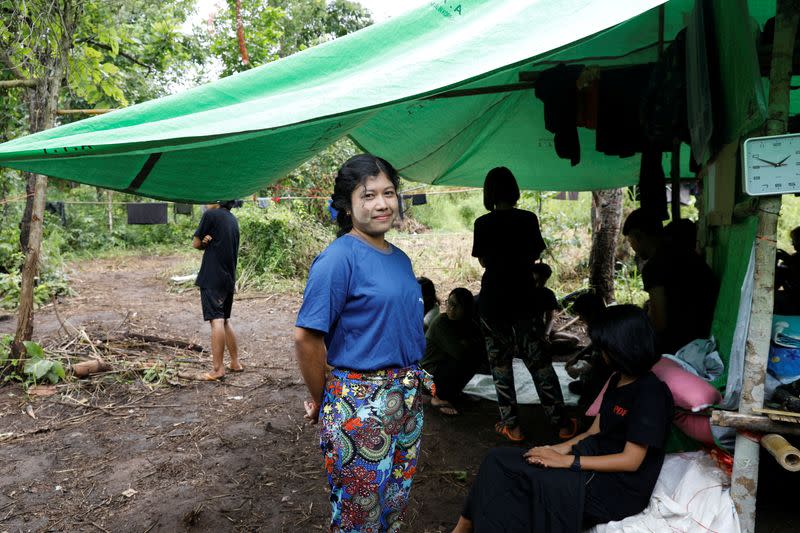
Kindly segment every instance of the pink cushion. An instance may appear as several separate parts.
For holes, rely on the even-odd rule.
[[[666,384],[672,393],[675,405],[680,408],[697,412],[720,402],[722,397],[718,390],[701,378],[685,370],[677,363],[667,358],[661,358],[652,369],[653,373]],[[602,390],[586,412],[586,416],[597,416],[608,383],[607,381]]]
[[[707,445],[713,445],[715,444],[712,432],[711,431],[710,418],[706,416],[683,412],[675,413],[673,420],[673,424],[679,428],[684,433],[695,440]]]

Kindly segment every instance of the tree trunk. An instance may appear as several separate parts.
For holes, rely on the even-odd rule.
[[[22,251],[25,255],[25,260],[22,266],[17,326],[11,352],[15,358],[21,359],[25,352],[23,342],[32,339],[34,310],[34,286],[38,272],[43,226],[47,180],[47,176],[35,174],[27,174],[27,189],[26,207],[21,225],[20,242]],[[48,43],[43,44],[37,55],[44,58],[44,74],[38,84],[26,90],[26,97],[29,114],[29,132],[34,133],[53,127],[57,110],[58,96],[66,71],[69,51],[72,46],[77,17],[80,7],[67,0],[61,4],[60,20],[62,27],[56,50],[51,50]]]
[[[614,301],[614,272],[616,251],[621,222],[623,189],[612,189],[592,192],[592,243],[589,261],[589,287],[607,303]]]

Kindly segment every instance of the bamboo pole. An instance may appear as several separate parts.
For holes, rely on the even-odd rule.
[[[764,386],[772,322],[774,291],[774,278],[776,247],[777,219],[781,204],[781,196],[759,198],[758,205],[758,224],[755,248],[755,269],[751,316],[745,350],[744,372],[739,411],[741,415],[752,415],[754,409],[763,407]],[[777,0],[770,76],[769,114],[766,126],[766,135],[778,135],[786,132],[789,105],[789,92],[795,36],[800,15],[800,0]],[[751,533],[755,531],[756,515],[756,499],[758,480],[759,444],[739,432],[736,438],[731,494],[738,513],[742,532]]]

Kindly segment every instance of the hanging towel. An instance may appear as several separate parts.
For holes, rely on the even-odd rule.
[[[174,213],[181,215],[193,215],[193,204],[183,203],[174,203]]]
[[[128,224],[167,224],[168,220],[167,203],[127,203],[127,220]]]
[[[412,206],[417,205],[422,205],[427,204],[427,196],[424,194],[416,194],[411,197],[412,202]]]

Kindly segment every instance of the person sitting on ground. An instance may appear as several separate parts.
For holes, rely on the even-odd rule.
[[[239,361],[237,340],[230,321],[235,285],[239,243],[239,226],[236,217],[230,212],[231,208],[241,206],[240,200],[229,200],[207,205],[207,209],[203,214],[193,237],[192,247],[204,251],[200,270],[195,283],[200,289],[203,318],[210,323],[211,333],[212,371],[202,375],[201,379],[207,381],[216,381],[224,378],[226,369],[223,364],[224,352],[227,347],[231,362],[227,370],[231,372],[240,372],[244,369]]]
[[[611,373],[611,370],[606,363],[599,348],[591,343],[581,350],[566,363],[566,372],[576,380],[569,383],[568,387],[571,392],[580,395],[579,406],[583,412],[594,400],[600,392]],[[590,329],[595,321],[601,316],[606,307],[602,298],[594,293],[584,293],[577,297],[572,306],[572,310]]]
[[[417,280],[422,291],[422,295],[424,311],[423,326],[424,333],[426,332],[435,318],[440,316],[440,301],[436,294],[435,285],[429,278],[420,276]]]
[[[538,322],[537,326],[547,347],[553,355],[560,353],[570,353],[578,345],[579,339],[572,334],[554,329],[556,312],[560,311],[561,307],[553,291],[545,286],[552,275],[552,268],[546,263],[535,263],[532,268],[534,284],[534,289],[532,297]]]
[[[526,451],[519,448],[495,448],[484,458],[453,533],[508,531],[557,532],[578,532],[594,525],[622,519],[640,512],[647,506],[662,467],[674,406],[669,388],[650,371],[659,357],[655,350],[655,332],[643,310],[633,305],[607,307],[590,328],[590,336],[615,372],[604,395],[599,413],[587,431],[566,442],[556,445],[535,447]]]
[[[441,413],[448,415],[457,415],[458,411],[452,404],[462,396],[462,390],[486,359],[485,343],[479,327],[474,318],[474,297],[468,289],[460,287],[452,290],[446,301],[446,312],[435,319],[426,333],[426,350],[420,366],[433,375],[436,391],[431,401],[432,406],[438,408]]]
[[[790,234],[792,245],[795,250],[795,254],[790,254],[782,249],[778,249],[776,255],[775,290],[775,314],[794,315],[800,314],[800,226],[793,228]]]
[[[705,261],[695,252],[680,245],[671,244],[665,239],[663,225],[659,218],[648,211],[637,209],[630,213],[625,222],[622,231],[633,249],[645,262],[641,272],[644,288],[650,297],[647,311],[657,333],[657,352],[673,354],[693,340],[709,336],[719,288],[719,282]]]

